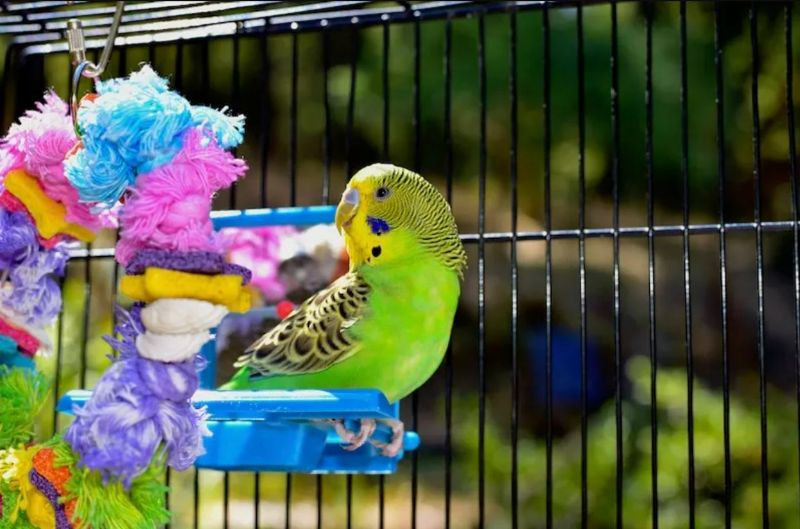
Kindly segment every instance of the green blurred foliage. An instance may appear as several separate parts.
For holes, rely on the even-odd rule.
[[[688,445],[687,382],[685,370],[661,368],[657,376],[658,502],[659,528],[675,529],[688,527]],[[652,452],[650,410],[650,363],[641,356],[628,362],[627,375],[632,385],[630,398],[622,405],[623,489],[622,506],[626,525],[645,529],[652,527]],[[725,483],[723,397],[720,391],[694,381],[694,456],[696,487],[696,528],[720,527],[723,519]],[[770,523],[772,527],[795,528],[799,516],[797,403],[782,392],[770,390],[767,422],[769,461]],[[730,450],[732,527],[761,527],[761,441],[759,408],[753,405],[757,398],[743,398],[734,394],[730,401]],[[609,402],[590,418],[587,439],[588,509],[590,529],[616,528],[616,428],[614,402]],[[554,440],[552,459],[554,528],[580,526],[581,463],[579,430]],[[486,478],[488,526],[499,529],[510,527],[510,488],[511,476],[509,435],[490,418],[486,425]],[[519,441],[519,491],[520,527],[531,528],[544,527],[546,491],[546,446],[543,439],[524,436]],[[475,421],[462,421],[458,430],[458,472],[470,482],[477,482],[478,433]],[[475,415],[475,410],[462,400],[458,414]]]

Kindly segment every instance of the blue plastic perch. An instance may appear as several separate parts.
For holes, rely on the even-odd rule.
[[[347,451],[340,446],[341,440],[324,420],[332,418],[350,419],[353,423],[363,418],[382,419],[394,419],[398,417],[398,406],[389,404],[380,391],[366,389],[329,391],[311,390],[281,391],[223,391],[199,390],[191,400],[197,407],[206,407],[210,417],[207,424],[213,435],[205,440],[206,453],[195,462],[198,468],[238,471],[278,471],[282,472],[386,474],[394,472],[404,452],[393,458],[385,457],[369,442],[355,451]],[[91,395],[90,391],[77,390],[68,392],[59,402],[57,410],[71,414],[75,407],[82,407]],[[419,438],[415,432],[405,432],[403,450],[415,450],[419,444]],[[372,438],[387,442],[391,431],[382,424]]]
[[[209,362],[200,376],[201,389],[192,399],[197,407],[206,407],[209,415],[208,426],[213,435],[205,440],[206,453],[195,462],[198,468],[238,471],[275,471],[279,472],[384,474],[393,473],[406,450],[415,450],[421,441],[415,432],[405,432],[402,450],[395,458],[384,457],[370,442],[355,451],[343,450],[342,441],[326,419],[344,419],[349,429],[357,431],[359,419],[375,419],[379,426],[372,438],[386,443],[392,432],[381,420],[399,420],[399,404],[389,404],[382,392],[372,389],[347,390],[245,391],[211,391],[215,383],[217,348],[214,340],[205,345],[201,353]],[[309,225],[334,222],[335,208],[329,206],[212,212],[212,221],[216,229],[232,227],[256,227],[274,225]],[[69,391],[58,403],[58,411],[71,414],[75,408],[83,406],[91,394],[88,390]]]

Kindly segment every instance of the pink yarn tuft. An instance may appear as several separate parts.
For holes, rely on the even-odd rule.
[[[215,192],[232,184],[248,170],[246,164],[218,146],[210,137],[195,129],[190,129],[184,138],[183,148],[172,161],[138,177],[137,184],[126,201],[120,213],[120,222],[122,229],[116,251],[116,259],[125,266],[139,250],[147,248],[183,251],[219,251],[209,216],[211,199]]]
[[[114,225],[113,215],[107,213],[99,215],[92,214],[90,205],[79,202],[78,192],[64,177],[63,162],[67,154],[77,142],[68,113],[67,104],[51,91],[44,95],[44,102],[36,103],[36,110],[30,110],[16,123],[11,126],[0,150],[0,183],[9,170],[22,169],[38,179],[44,191],[49,197],[62,203],[66,209],[66,219],[70,222],[81,225],[93,231]]]

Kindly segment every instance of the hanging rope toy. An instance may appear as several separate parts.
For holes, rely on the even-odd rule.
[[[107,482],[120,483],[129,492],[141,478],[167,465],[177,470],[187,470],[202,452],[204,410],[193,407],[189,399],[198,387],[197,371],[203,367],[198,351],[211,337],[210,331],[230,311],[246,311],[250,307],[249,269],[224,263],[209,217],[213,195],[243,176],[247,165],[226,150],[242,142],[243,119],[205,107],[193,106],[175,92],[147,65],[127,78],[97,83],[97,98],[83,103],[77,115],[83,145],[65,164],[66,175],[84,200],[110,206],[126,196],[120,212],[120,239],[116,249],[116,260],[127,269],[119,290],[135,301],[132,309],[118,318],[117,339],[108,340],[119,354],[83,408],[75,410],[76,419],[63,437],[77,456],[78,465]],[[104,519],[98,517],[88,520],[90,527],[104,527]],[[76,514],[83,519],[97,511],[82,511],[79,504]],[[152,520],[154,526],[163,522],[161,514]]]
[[[52,348],[46,329],[60,312],[62,302],[58,276],[63,275],[70,243],[76,240],[90,242],[100,228],[113,226],[113,211],[97,215],[91,213],[91,204],[80,202],[77,192],[64,176],[63,161],[78,141],[70,121],[67,105],[53,93],[47,93],[43,101],[13,124],[0,145],[0,411],[0,528],[65,528],[74,513],[75,501],[70,499],[65,485],[72,475],[69,469],[57,464],[52,449],[33,444],[35,420],[47,397],[48,386],[43,376],[34,370],[33,356],[47,354]]]
[[[0,452],[0,529],[20,528],[151,529],[169,522],[162,479],[165,466],[185,471],[203,451],[204,411],[191,405],[203,360],[196,354],[228,311],[245,311],[250,305],[249,269],[224,263],[209,217],[212,196],[244,175],[246,164],[226,151],[242,142],[243,119],[205,107],[191,106],[147,65],[128,78],[96,83],[97,95],[83,99],[77,114],[79,143],[63,102],[51,95],[36,113],[29,113],[10,133],[4,149],[0,223],[0,262],[3,284],[0,294],[0,351],[26,356],[49,345],[41,326],[51,322],[60,310],[60,291],[53,275],[63,272],[67,254],[62,241],[73,239],[87,240],[119,210],[120,238],[115,257],[127,270],[120,291],[136,301],[131,309],[119,312],[114,338],[106,338],[118,354],[67,431],[44,443],[30,444],[32,419],[44,398],[40,380],[5,377],[0,386],[0,401],[20,386],[14,401],[25,400],[29,405],[18,407],[27,419],[17,424],[5,410],[0,421],[0,439],[8,448]],[[59,124],[42,145],[32,143],[44,126],[39,123],[54,107],[58,110]],[[5,432],[15,432],[7,442]]]

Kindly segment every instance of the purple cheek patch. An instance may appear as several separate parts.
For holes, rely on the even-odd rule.
[[[369,224],[371,232],[376,235],[381,235],[382,233],[386,233],[390,231],[390,226],[384,219],[368,216],[367,219],[367,223]]]

